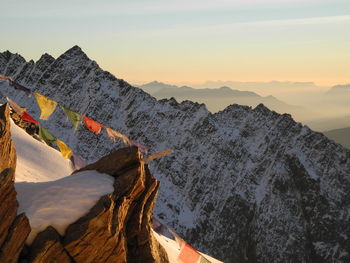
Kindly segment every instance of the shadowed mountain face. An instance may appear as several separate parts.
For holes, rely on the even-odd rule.
[[[150,162],[150,169],[160,182],[160,190],[154,214],[163,222],[173,228],[196,248],[227,262],[349,262],[350,232],[350,151],[331,141],[323,135],[297,123],[287,114],[281,115],[261,105],[253,109],[247,106],[232,105],[214,114],[208,111],[204,105],[187,101],[179,103],[174,99],[157,100],[140,89],[133,87],[103,70],[86,56],[79,47],[75,46],[56,59],[46,54],[37,62],[26,62],[20,55],[6,52],[0,54],[0,73],[13,77],[18,82],[71,108],[123,133],[131,138],[155,150],[174,149],[174,154]],[[63,113],[58,108],[48,121],[43,121],[43,125],[89,161],[96,160],[119,145],[112,145],[106,134],[96,135],[81,127],[75,134]],[[1,91],[29,110],[37,118],[39,111],[33,98],[29,98],[23,93],[14,90],[5,83],[0,83]]]

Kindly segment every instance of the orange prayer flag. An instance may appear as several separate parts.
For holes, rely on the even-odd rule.
[[[101,132],[101,128],[105,126],[89,118],[84,115],[82,115],[82,116],[84,123],[88,130],[96,134],[99,134]]]
[[[182,247],[180,253],[178,257],[178,261],[182,263],[197,263],[200,257],[201,256],[199,252],[198,252],[187,243],[185,241],[182,245]]]

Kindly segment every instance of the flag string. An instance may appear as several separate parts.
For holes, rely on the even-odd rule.
[[[98,134],[101,132],[102,128],[105,128],[108,136],[111,140],[115,141],[118,139],[130,146],[136,146],[143,153],[147,155],[148,151],[147,147],[137,142],[130,139],[121,133],[98,122],[82,114],[76,112],[66,107],[60,103],[28,88],[18,83],[11,78],[0,74],[0,80],[7,81],[9,82],[10,86],[17,90],[24,91],[29,98],[33,93],[41,113],[39,118],[42,120],[48,120],[49,118],[55,111],[58,105],[62,109],[66,116],[72,124],[75,131],[82,122],[83,122],[88,130],[93,133]],[[68,159],[73,156],[73,152],[63,141],[59,140],[54,136],[36,120],[24,109],[19,106],[13,101],[10,98],[6,97],[7,100],[12,109],[20,116],[22,120],[33,123],[39,126],[39,136],[48,144],[52,146],[53,142],[57,142],[56,143],[61,152],[63,157]],[[172,152],[170,149],[149,157],[141,160],[143,161],[149,161]]]

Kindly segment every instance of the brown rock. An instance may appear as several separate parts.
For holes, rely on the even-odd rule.
[[[1,248],[0,253],[0,262],[4,263],[8,263],[17,262],[25,241],[30,232],[30,227],[29,222],[26,216],[23,213],[16,217],[16,218],[8,232],[6,239]]]
[[[140,161],[141,156],[139,151],[137,147],[124,147],[126,148],[119,149],[106,156],[102,157],[101,159],[94,163],[90,164],[83,168],[78,171],[73,172],[75,173],[80,171],[89,170],[94,170],[111,175],[115,177],[119,174],[123,174],[123,170],[127,170],[129,166],[131,166]]]
[[[10,126],[10,121],[9,114],[10,110],[8,104],[3,104],[5,105],[0,106],[0,172],[7,168],[12,168],[14,172],[16,165],[16,153],[15,149],[14,144],[11,139]],[[14,173],[12,176],[12,180],[14,180]]]
[[[0,249],[7,236],[9,230],[17,215],[18,203],[16,199],[16,193],[14,189],[12,178],[14,173],[12,168],[7,168],[0,173],[0,205],[1,203],[0,210]]]
[[[28,220],[24,214],[17,216],[18,203],[16,199],[16,192],[14,186],[14,174],[16,166],[16,152],[14,146],[14,144],[11,139],[10,129],[9,108],[7,104],[0,106],[0,262],[16,262],[23,247],[26,239],[30,231],[30,226]]]
[[[34,263],[52,263],[56,262],[63,263],[68,263],[72,262],[70,258],[65,250],[62,245],[60,236],[56,230],[50,226],[43,231],[44,232],[39,233],[35,239],[30,247],[29,251],[29,255],[27,257],[27,262]]]
[[[136,147],[130,147],[121,149],[80,170],[96,170],[103,173],[107,173],[114,177],[115,181],[114,185],[115,191],[111,194],[103,196],[88,214],[69,226],[64,237],[64,247],[75,262],[168,262],[167,256],[164,250],[152,236],[150,221],[159,183],[152,176],[144,163],[140,161],[141,156]]]

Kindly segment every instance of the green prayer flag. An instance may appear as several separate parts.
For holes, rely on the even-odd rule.
[[[53,146],[54,142],[56,141],[56,139],[47,129],[40,125],[39,126],[39,136],[44,142],[45,140],[45,143],[51,146]]]
[[[81,123],[81,118],[80,114],[77,113],[61,105],[60,105],[62,109],[66,115],[70,120],[71,121],[75,131],[78,127]]]
[[[208,260],[203,256],[201,256],[200,259],[200,263],[212,263]]]

